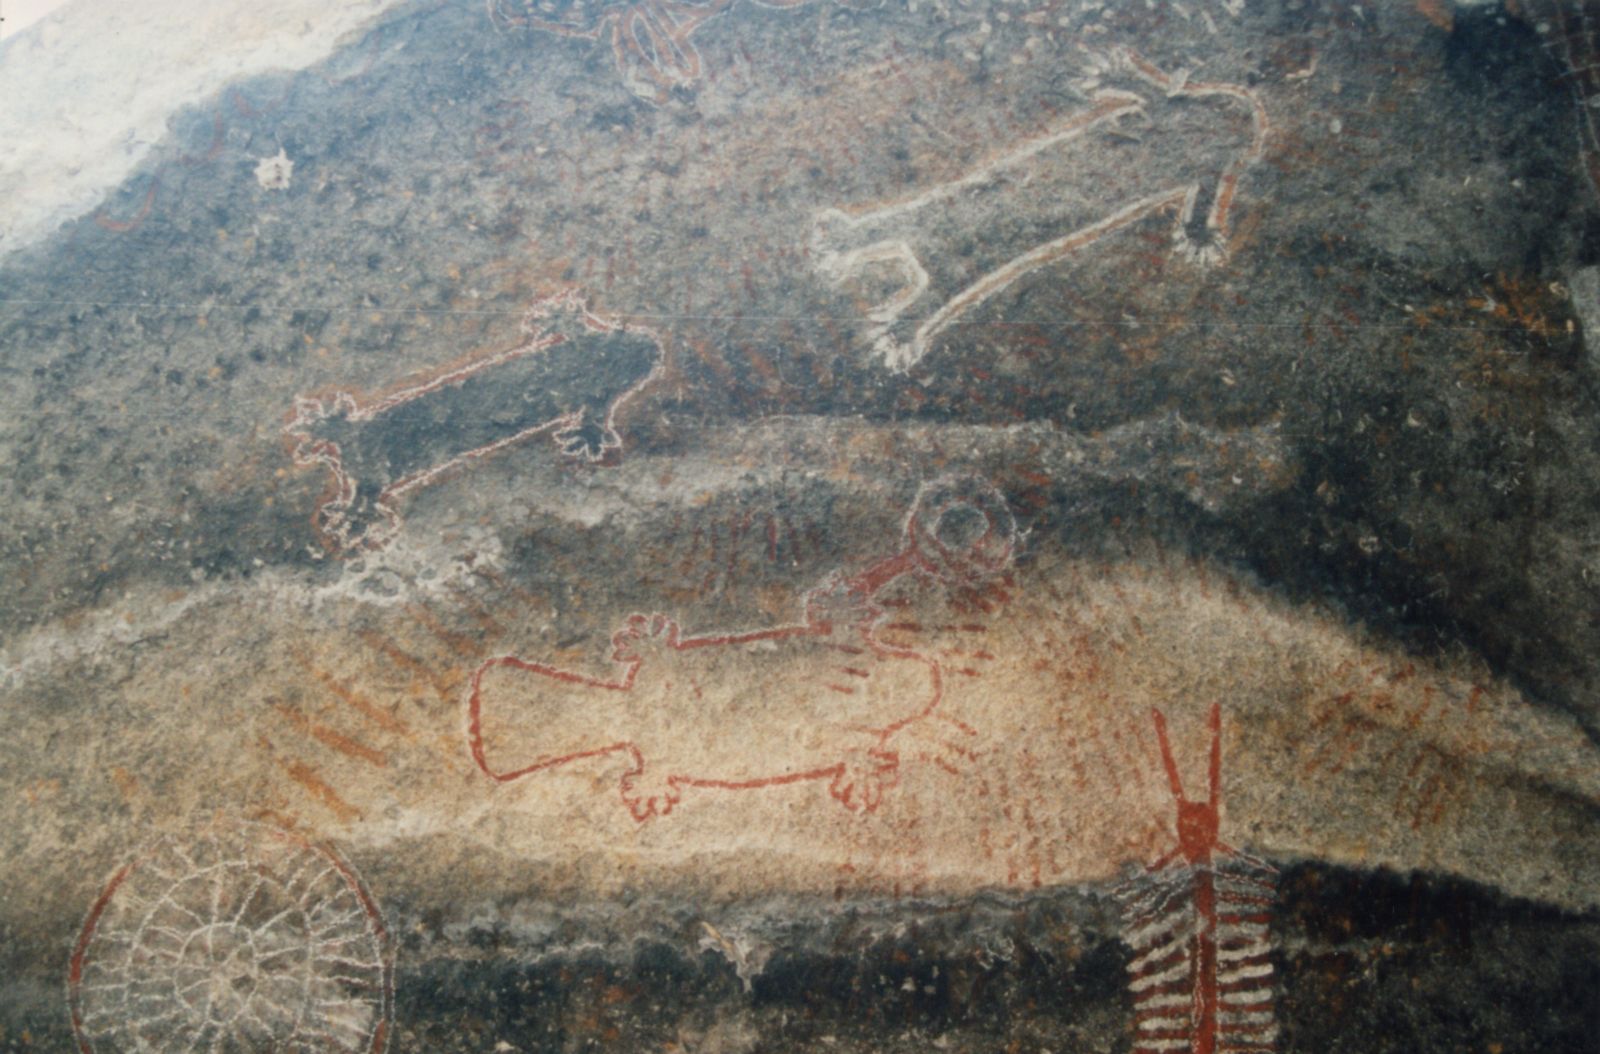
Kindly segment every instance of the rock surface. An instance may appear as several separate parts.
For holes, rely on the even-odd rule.
[[[0,772],[0,1050],[684,1051],[1111,1050],[1589,1050],[1600,978],[1600,420],[1594,340],[1600,231],[1585,102],[1583,4],[1206,0],[845,4],[842,0],[448,4],[416,0],[331,46],[306,39],[284,69],[207,83],[101,202],[0,260],[0,711],[12,750]],[[28,33],[0,45],[0,62],[42,45]],[[69,134],[41,111],[37,137]]]

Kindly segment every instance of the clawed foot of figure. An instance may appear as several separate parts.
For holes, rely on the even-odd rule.
[[[641,767],[625,774],[621,781],[621,794],[635,820],[643,822],[651,818],[669,814],[682,795],[682,787],[669,775]]]
[[[1179,225],[1173,235],[1175,255],[1195,266],[1202,268],[1218,266],[1227,260],[1227,246],[1221,233],[1208,227],[1197,234]]]
[[[570,458],[582,458],[592,461],[600,460],[608,451],[621,447],[621,437],[612,429],[585,419],[552,434],[554,441],[563,455]]]
[[[677,623],[667,616],[658,613],[653,615],[636,614],[630,615],[625,624],[612,635],[613,650],[612,657],[614,661],[626,663],[643,663],[653,655],[658,655],[675,649],[680,637],[680,629]]]
[[[829,794],[853,812],[873,812],[880,805],[886,793],[897,784],[899,760],[897,753],[879,748],[863,751],[852,751],[843,760],[829,787]]]

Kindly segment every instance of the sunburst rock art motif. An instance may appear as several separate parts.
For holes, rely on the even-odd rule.
[[[615,425],[616,412],[654,376],[662,359],[662,343],[652,332],[594,316],[575,289],[535,303],[522,321],[526,340],[511,348],[457,362],[425,375],[410,377],[387,391],[365,396],[342,390],[298,397],[285,430],[296,466],[325,468],[331,477],[313,517],[316,528],[331,550],[345,552],[383,547],[403,526],[397,503],[404,495],[439,481],[484,457],[539,436],[550,436],[568,458],[595,460],[623,446]]]
[[[488,0],[488,13],[493,24],[500,28],[523,27],[570,38],[606,42],[611,47],[617,71],[627,89],[637,97],[658,105],[667,101],[675,90],[690,88],[703,77],[703,61],[692,37],[705,24],[733,7],[739,0],[610,0],[558,2],[551,0]],[[804,6],[811,0],[752,0],[756,6],[781,9]],[[856,5],[840,0],[844,7]]]
[[[379,1054],[386,1048],[392,1017],[392,966],[388,935],[376,904],[355,871],[335,853],[276,828],[247,824],[187,840],[165,839],[117,871],[90,910],[70,961],[69,990],[72,1021],[81,1054],[278,1051],[288,1054]]]
[[[1230,219],[1241,174],[1261,156],[1269,125],[1260,100],[1247,88],[1234,84],[1198,82],[1165,73],[1126,49],[1116,54],[1114,64],[1135,88],[1098,88],[1087,105],[1034,138],[1011,144],[961,176],[888,202],[822,210],[814,218],[810,241],[815,270],[825,281],[873,304],[865,314],[862,340],[890,370],[905,371],[923,359],[939,336],[1024,276],[1065,260],[1155,212],[1175,212],[1173,238],[1176,251],[1200,264],[1216,264],[1226,257]]]
[[[1192,801],[1185,794],[1163,713],[1152,711],[1166,777],[1177,809],[1177,845],[1144,873],[1117,890],[1124,907],[1125,939],[1135,954],[1128,966],[1135,1017],[1134,1054],[1229,1051],[1271,1054],[1278,1034],[1273,1008],[1270,924],[1278,874],[1271,865],[1220,841],[1221,709],[1213,704],[1208,725],[1211,738],[1206,799]]]
[[[479,769],[498,782],[510,782],[588,759],[616,758],[627,766],[620,778],[620,795],[637,821],[668,814],[688,789],[739,791],[810,781],[824,782],[831,796],[850,810],[872,812],[896,781],[900,760],[896,738],[917,724],[937,717],[945,680],[938,658],[881,641],[876,628],[887,612],[880,602],[884,589],[907,576],[923,576],[956,585],[980,585],[1011,565],[1016,525],[1004,498],[982,481],[962,476],[924,485],[904,524],[902,548],[854,574],[833,573],[802,597],[802,617],[793,624],[716,633],[690,633],[663,614],[635,614],[612,636],[611,674],[597,676],[515,656],[498,657],[479,666],[471,679],[468,718],[469,749]]]

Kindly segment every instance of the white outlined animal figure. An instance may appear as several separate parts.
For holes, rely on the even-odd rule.
[[[422,375],[412,375],[386,391],[366,395],[343,390],[297,397],[284,431],[296,466],[325,468],[331,474],[312,521],[331,550],[344,553],[382,548],[394,538],[402,524],[398,503],[403,496],[448,477],[480,459],[539,436],[550,436],[565,456],[593,461],[623,446],[616,428],[616,413],[658,373],[663,353],[660,339],[650,331],[593,315],[578,290],[570,289],[532,304],[521,323],[526,340],[511,348],[472,356]]]
[[[960,177],[890,202],[822,210],[814,219],[811,244],[815,270],[830,283],[870,298],[891,291],[867,310],[864,339],[889,369],[904,372],[922,360],[940,335],[1025,275],[1062,261],[1155,212],[1175,210],[1174,244],[1179,253],[1203,265],[1225,259],[1231,214],[1241,174],[1261,157],[1269,124],[1257,95],[1239,84],[1192,82],[1184,75],[1168,75],[1126,49],[1114,57],[1138,90],[1105,87],[1094,92],[1089,107],[1065,117],[1040,135],[1011,145]]]
[[[468,704],[468,746],[477,768],[498,782],[510,782],[587,759],[619,759],[627,766],[620,777],[620,794],[636,821],[668,814],[688,789],[740,791],[811,781],[825,781],[829,794],[852,811],[873,812],[898,777],[897,736],[935,715],[943,695],[943,671],[936,657],[882,641],[876,629],[886,613],[879,597],[890,584],[908,575],[973,586],[1007,569],[1013,555],[1017,527],[1002,496],[982,482],[964,476],[924,485],[905,523],[902,549],[853,575],[834,573],[802,597],[802,618],[791,625],[693,635],[663,614],[632,614],[612,638],[612,673],[600,676],[512,656],[491,659],[473,673]]]

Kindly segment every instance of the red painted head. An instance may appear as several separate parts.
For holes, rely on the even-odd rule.
[[[1202,863],[1209,859],[1218,842],[1219,822],[1218,808],[1214,802],[1194,802],[1179,800],[1177,804],[1178,815],[1177,820],[1179,844],[1183,855],[1189,863]]]
[[[1201,801],[1191,801],[1186,797],[1171,748],[1164,716],[1157,710],[1152,711],[1163,762],[1170,788],[1176,803],[1179,849],[1186,860],[1194,864],[1207,862],[1218,847],[1221,752],[1220,737],[1220,706],[1213,704],[1210,713],[1211,746],[1209,760],[1207,797]]]

